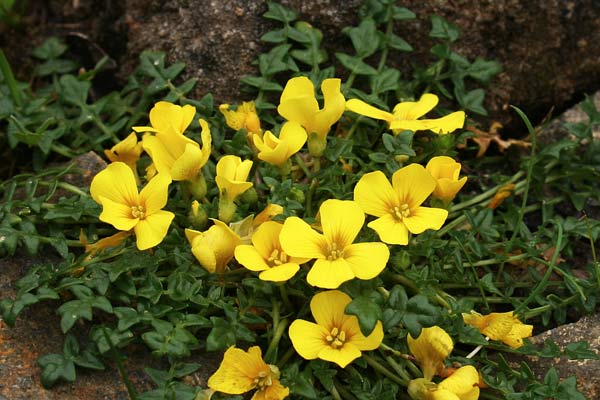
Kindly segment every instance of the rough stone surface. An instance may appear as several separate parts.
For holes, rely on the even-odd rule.
[[[572,376],[576,377],[578,390],[590,400],[600,398],[600,360],[570,360],[564,357],[551,359],[546,358],[526,357],[528,363],[537,378],[543,381],[543,377],[550,368],[555,367],[559,377],[563,379]],[[553,341],[562,349],[568,344],[580,341],[588,341],[591,350],[600,356],[600,313],[583,317],[577,322],[558,327],[531,338],[532,342],[540,345],[549,339]]]
[[[411,63],[425,63],[432,57],[429,51],[433,42],[427,36],[430,29],[429,17],[433,14],[441,15],[460,27],[462,34],[455,46],[456,51],[471,59],[478,57],[496,60],[504,64],[504,71],[492,82],[486,102],[491,118],[507,124],[514,116],[507,108],[509,104],[517,105],[538,122],[554,107],[560,111],[581,98],[582,93],[591,93],[600,83],[600,2],[593,0],[484,0],[431,1],[407,0],[399,3],[417,13],[417,20],[398,23],[395,30],[415,48],[415,53],[391,53],[390,60],[406,72]],[[39,44],[43,37],[52,34],[65,36],[85,54],[88,64],[106,52],[115,59],[118,75],[124,78],[136,63],[138,54],[144,50],[161,50],[167,52],[170,62],[181,61],[187,63],[186,77],[199,78],[196,97],[211,91],[219,102],[239,101],[245,95],[239,91],[239,77],[256,72],[251,63],[264,47],[258,38],[276,25],[260,17],[267,9],[265,0],[250,1],[182,0],[128,0],[123,2],[111,0],[78,0],[70,1],[31,2],[31,10],[20,33],[33,44]],[[342,27],[356,24],[361,0],[281,0],[283,4],[298,11],[301,19],[309,22],[324,32],[324,44],[327,48],[346,49],[350,43],[341,31]],[[6,46],[9,57],[17,65],[26,64],[27,60],[20,43],[10,49],[9,33],[0,31],[0,45]]]
[[[583,110],[580,104],[578,104],[566,111],[555,119],[544,129],[539,133],[539,138],[542,143],[551,143],[562,139],[568,136],[575,140],[575,138],[564,126],[565,123],[585,123],[589,121],[589,117]],[[600,90],[591,96],[590,96],[597,110],[600,110]],[[600,139],[600,126],[594,126],[592,129],[592,133],[595,139]]]

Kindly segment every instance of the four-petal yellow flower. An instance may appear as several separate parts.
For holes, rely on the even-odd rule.
[[[330,289],[335,289],[344,282],[356,277],[365,280],[374,278],[383,270],[389,258],[389,251],[387,246],[381,242],[365,243],[353,243],[364,223],[365,216],[359,205],[355,202],[330,199],[322,203],[319,213],[323,234],[317,232],[301,219],[297,217],[290,217],[286,219],[280,235],[281,244],[283,249],[289,256],[316,259],[307,276],[308,283],[314,286]]]
[[[216,166],[216,175],[215,180],[220,192],[220,196],[228,201],[232,202],[241,194],[252,187],[252,182],[247,182],[248,176],[253,164],[252,160],[246,160],[242,161],[240,157],[233,155],[226,155],[221,157]]]
[[[386,112],[370,105],[359,99],[351,99],[346,102],[346,108],[351,111],[372,118],[386,121],[395,135],[405,130],[415,131],[426,130],[430,130],[438,134],[446,134],[464,126],[465,114],[463,111],[457,111],[437,119],[418,119],[433,109],[437,104],[439,100],[437,96],[433,94],[426,93],[416,102],[402,102],[397,104],[394,108],[393,113]]]
[[[426,164],[426,169],[436,180],[436,187],[433,192],[433,196],[438,198],[447,203],[453,200],[456,195],[467,181],[467,177],[459,178],[461,168],[461,164],[446,156],[438,156],[433,158]]]
[[[252,234],[252,245],[240,245],[235,248],[235,257],[240,264],[252,271],[260,271],[259,279],[267,281],[283,282],[288,280],[294,276],[299,269],[299,265],[307,261],[305,258],[289,257],[281,247],[279,237],[283,224],[272,221],[267,221],[260,225],[256,231]]]
[[[372,332],[366,338],[361,332],[357,317],[345,314],[345,308],[353,300],[346,294],[337,290],[332,290],[316,294],[311,300],[310,307],[315,323],[299,319],[294,321],[289,327],[289,337],[298,354],[304,358],[310,360],[318,358],[327,361],[333,362],[344,368],[355,359],[361,356],[361,351],[373,350],[379,347],[383,339],[383,329],[381,321],[377,322]]]
[[[428,229],[440,229],[449,214],[446,210],[439,208],[422,207],[421,205],[436,187],[436,180],[419,164],[411,164],[400,169],[393,174],[391,184],[381,170],[365,174],[356,185],[354,191],[354,199],[362,208],[366,214],[372,215],[378,218],[367,225],[376,231],[383,242],[393,244],[407,245],[409,237],[408,233],[419,234]]]
[[[513,348],[517,348],[523,346],[523,338],[531,337],[533,330],[533,325],[523,324],[513,312],[495,313],[491,313],[486,315],[482,315],[473,311],[469,314],[465,313],[462,314],[464,322],[476,328],[484,335],[493,340],[499,340]]]
[[[185,234],[191,246],[192,252],[203,268],[212,273],[219,273],[223,272],[228,262],[233,258],[235,249],[241,242],[241,238],[226,224],[219,220],[213,219],[214,225],[207,230],[203,232],[190,229],[185,229]]]
[[[222,361],[218,369],[208,380],[208,387],[213,390],[229,394],[242,394],[254,389],[257,390],[251,399],[254,400],[280,400],[286,398],[289,394],[289,389],[281,384],[279,380],[280,374],[278,367],[274,365],[267,364],[263,361],[261,351],[258,346],[250,347],[247,352],[232,346],[225,353]]]
[[[266,131],[264,136],[254,135],[253,140],[254,144],[259,152],[258,158],[278,167],[282,167],[292,155],[299,151],[307,140],[307,135],[305,129],[297,122],[291,121],[286,123],[282,126],[279,137],[274,136],[270,131]]]
[[[161,209],[167,204],[168,190],[171,179],[168,174],[158,174],[138,193],[136,182],[133,172],[125,163],[115,162],[96,175],[92,181],[90,191],[92,198],[104,208],[99,217],[101,221],[109,223],[119,230],[126,231],[133,229],[136,235],[136,242],[138,249],[144,250],[158,245],[166,235],[174,214]]]
[[[340,119],[345,109],[345,99],[341,91],[341,80],[333,78],[326,79],[322,82],[321,87],[324,99],[324,107],[320,110],[313,84],[308,77],[295,77],[288,81],[281,96],[278,109],[279,114],[287,120],[297,122],[304,127],[308,135],[309,151],[314,156],[321,156],[326,146],[326,136],[330,130],[332,125]]]

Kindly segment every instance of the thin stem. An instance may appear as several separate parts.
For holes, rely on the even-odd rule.
[[[555,246],[554,245],[555,250],[553,256],[546,272],[542,279],[539,283],[534,289],[524,302],[521,303],[515,310],[516,314],[523,310],[533,299],[538,296],[545,287],[551,276],[557,262],[558,256],[562,247],[563,233],[563,228],[560,223],[555,226],[557,226],[557,238]]]
[[[519,171],[514,175],[507,181],[500,184],[470,199],[457,204],[453,205],[450,210],[451,212],[455,212],[472,206],[480,203],[494,196],[501,187],[514,182],[521,178],[524,174],[524,171]]]
[[[400,378],[394,374],[390,372],[387,368],[373,358],[368,355],[364,354],[362,356],[369,365],[374,369],[387,377],[394,382],[402,386],[407,387],[409,382]]]
[[[9,64],[2,49],[0,47],[0,70],[3,74],[4,80],[8,87],[12,98],[15,105],[20,108],[22,104],[22,101],[20,93],[18,89],[17,84]]]
[[[137,394],[124,368],[123,364],[115,347],[110,337],[106,331],[105,326],[101,329],[102,331],[103,335],[109,346],[111,350],[112,355],[114,359],[124,384],[125,384],[128,393],[131,400],[137,400]]]

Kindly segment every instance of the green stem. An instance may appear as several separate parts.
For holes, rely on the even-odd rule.
[[[555,306],[551,303],[538,307],[525,312],[523,314],[525,320],[529,319],[555,308]],[[570,304],[579,299],[579,295],[575,294],[565,299],[561,303],[561,305],[565,306]]]
[[[296,153],[294,157],[295,160],[297,164],[302,170],[304,172],[305,176],[309,178],[309,179],[312,178],[312,174],[306,165],[306,164],[302,158]]]
[[[103,335],[109,346],[111,350],[112,355],[117,366],[117,368],[126,387],[128,393],[131,400],[137,400],[137,394],[130,380],[129,379],[122,362],[116,349],[110,337],[106,331],[106,328],[103,327],[102,330]]]
[[[557,239],[554,248],[555,249],[554,253],[547,270],[541,281],[539,283],[534,289],[524,302],[521,303],[515,310],[515,314],[517,314],[521,311],[534,299],[538,296],[545,287],[551,276],[557,262],[560,251],[562,247],[563,233],[563,226],[559,223],[555,226],[557,226]]]
[[[407,387],[408,385],[408,381],[404,380],[392,373],[384,366],[373,358],[368,355],[364,354],[362,356],[369,365],[378,372],[384,375],[394,382],[402,386]]]
[[[587,229],[587,231],[590,243],[592,257],[598,288],[600,288],[600,266],[597,257],[597,255],[593,238],[592,230],[586,214],[584,217]]]
[[[334,383],[331,388],[330,392],[334,400],[342,400],[342,399]]]
[[[22,105],[22,99],[20,93],[18,89],[17,84],[9,64],[2,49],[0,47],[0,70],[3,74],[4,80],[7,85],[14,103],[19,109]]]
[[[57,186],[63,189],[67,190],[84,198],[89,197],[89,194],[83,191],[79,188],[71,184],[64,182],[58,182]]]
[[[319,182],[317,178],[313,178],[306,196],[305,203],[305,217],[308,216],[312,216],[313,211],[312,210],[312,199],[317,186]]]
[[[494,196],[500,188],[506,185],[514,182],[521,178],[524,174],[524,171],[519,171],[514,175],[507,181],[500,184],[468,200],[456,204],[451,207],[450,211],[453,212],[461,210],[478,204]]]

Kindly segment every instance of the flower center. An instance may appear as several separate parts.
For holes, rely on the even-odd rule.
[[[344,254],[344,249],[340,248],[338,248],[338,244],[335,242],[328,244],[327,249],[328,257],[327,255],[327,260],[334,261],[332,260],[336,260],[339,258],[343,258]]]
[[[256,387],[259,391],[265,389],[272,385],[273,382],[272,375],[269,371],[264,371],[264,370],[259,372],[257,377],[254,380],[255,385],[256,383]]]
[[[346,339],[345,331],[341,331],[336,327],[334,327],[326,337],[327,342],[333,349],[337,349],[342,347],[345,343]]]
[[[133,217],[134,218],[144,219],[146,215],[146,211],[144,207],[140,205],[136,205],[138,206],[131,206],[131,214]]]
[[[410,217],[411,213],[410,209],[408,205],[409,204],[403,204],[399,206],[394,206],[394,207],[391,211],[396,220],[400,221],[404,218]]]
[[[273,249],[268,259],[267,260],[269,265],[272,266],[278,266],[284,264],[288,262],[288,256],[283,250],[275,248],[276,249]]]

